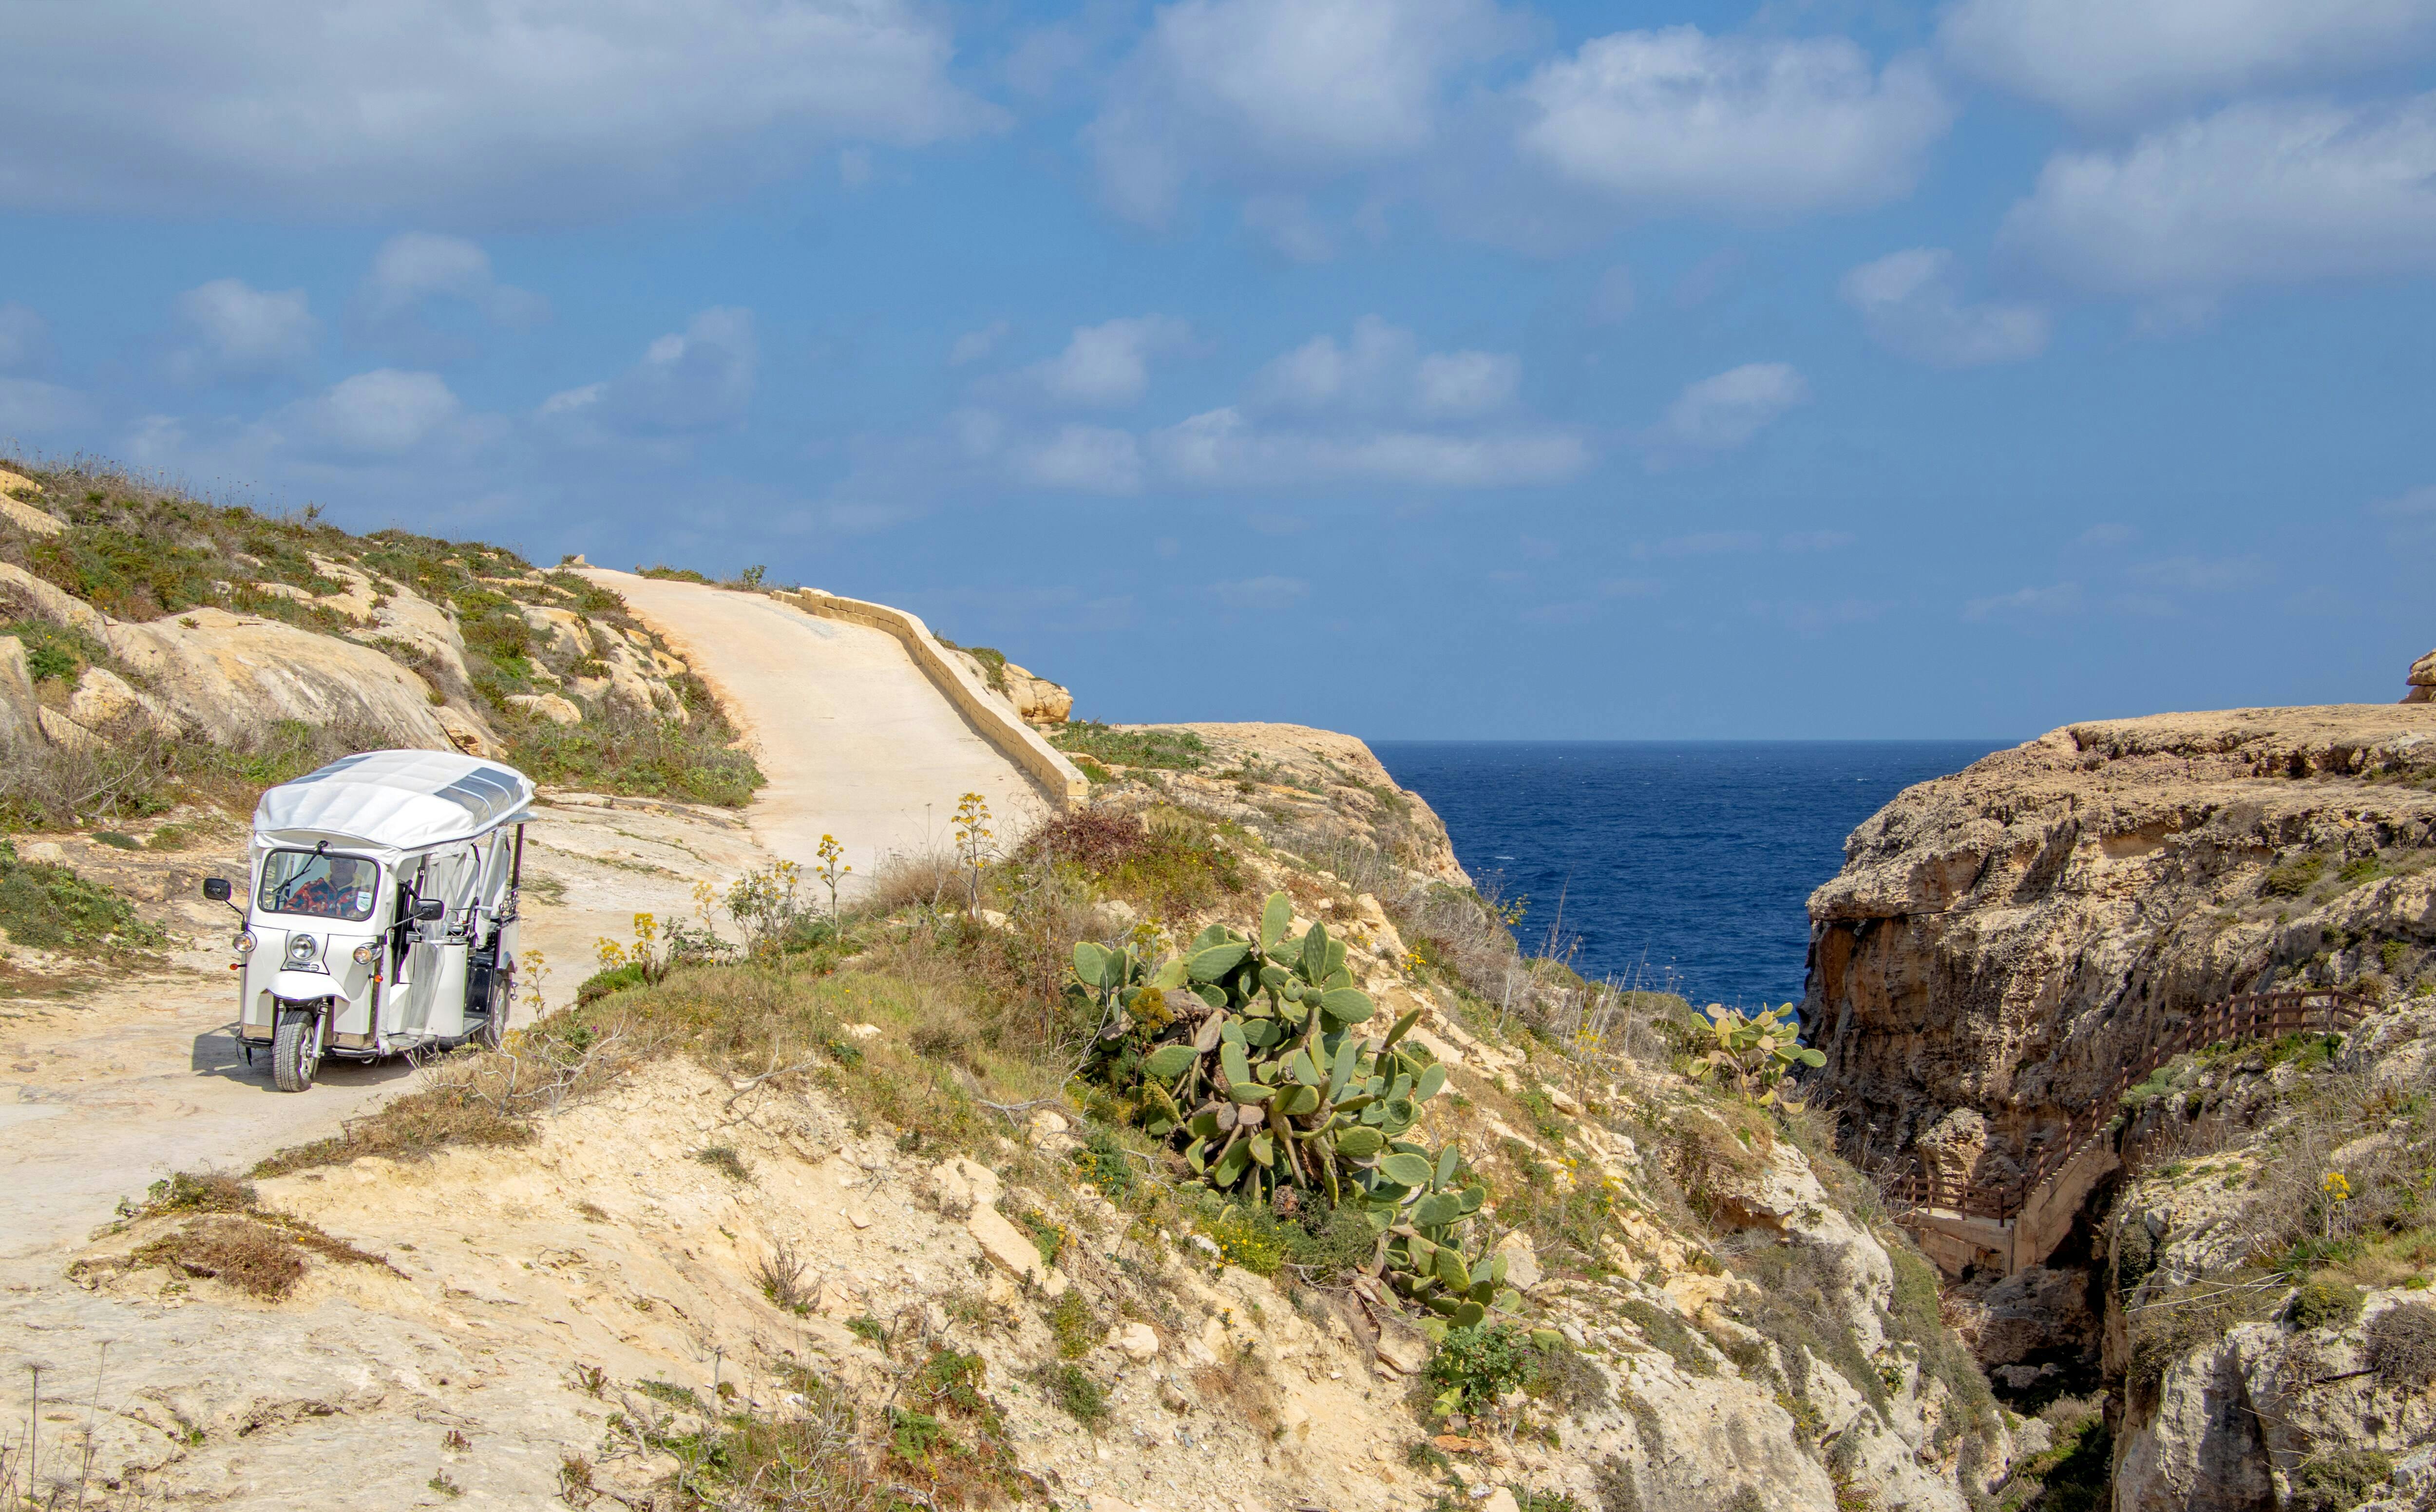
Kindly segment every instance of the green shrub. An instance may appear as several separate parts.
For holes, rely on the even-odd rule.
[[[1094,1428],[1110,1416],[1105,1391],[1078,1364],[1065,1363],[1040,1365],[1035,1376],[1035,1382],[1052,1402],[1087,1428]]]
[[[2311,1277],[2299,1285],[2286,1315],[2295,1329],[2345,1328],[2358,1319],[2363,1311],[2363,1299],[2355,1286],[2326,1277]]]
[[[2258,886],[2260,896],[2295,897],[2307,892],[2323,876],[2327,861],[2323,856],[2311,854],[2271,867]]]
[[[2307,1071],[2331,1061],[2340,1051],[2344,1037],[2339,1034],[2317,1034],[2298,1033],[2282,1036],[2263,1048],[2261,1057],[2266,1067],[2271,1069],[2288,1064],[2303,1071]]]
[[[1442,1414],[1488,1407],[1507,1392],[1520,1386],[1535,1366],[1536,1350],[1523,1331],[1505,1323],[1449,1328],[1425,1368],[1426,1378],[1439,1389],[1436,1409]]]
[[[690,724],[618,708],[602,711],[578,724],[563,726],[542,718],[513,712],[500,715],[507,743],[502,758],[544,785],[649,795],[729,808],[742,808],[767,780],[749,753],[728,743],[735,736],[723,723],[697,715]]]
[[[1696,1377],[1714,1377],[1717,1372],[1709,1351],[1693,1330],[1674,1313],[1642,1297],[1628,1297],[1618,1304],[1618,1311],[1634,1323],[1651,1345],[1671,1357],[1685,1373]]]
[[[1207,764],[1209,754],[1208,743],[1191,731],[1148,728],[1120,730],[1095,721],[1070,722],[1049,736],[1052,745],[1067,753],[1087,756],[1107,765],[1194,772]]]
[[[85,880],[65,866],[21,860],[12,841],[0,838],[0,925],[12,942],[35,948],[59,951],[93,952],[108,950],[150,951],[163,947],[167,940],[162,930],[144,921],[126,898],[106,886]]]
[[[2318,1455],[2303,1463],[2291,1476],[2296,1491],[2287,1505],[2294,1512],[2349,1512],[2389,1481],[2394,1466],[2389,1456],[2373,1451],[2347,1449]]]
[[[74,683],[87,666],[109,664],[113,659],[106,647],[84,631],[44,620],[35,619],[0,626],[0,634],[17,638],[25,647],[29,675],[36,684],[51,681]]]
[[[1111,1200],[1121,1200],[1133,1190],[1137,1182],[1132,1156],[1113,1131],[1105,1127],[1095,1127],[1089,1131],[1082,1146],[1074,1152],[1075,1163],[1082,1168],[1085,1177]]]

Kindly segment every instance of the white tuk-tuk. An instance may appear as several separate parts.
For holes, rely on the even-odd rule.
[[[536,789],[529,777],[510,767],[451,753],[387,750],[346,757],[263,794],[252,820],[251,891],[236,937],[240,1038],[250,1065],[256,1046],[268,1048],[277,1087],[299,1092],[311,1085],[323,1055],[367,1060],[426,1047],[498,1042],[512,1005],[523,830]],[[206,880],[204,896],[228,903],[234,891],[228,879]]]

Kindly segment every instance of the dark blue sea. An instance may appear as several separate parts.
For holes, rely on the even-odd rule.
[[[1583,975],[1745,1007],[1801,999],[1808,934],[1806,895],[1839,870],[1846,835],[1905,786],[1956,772],[2010,742],[1389,742],[1371,744],[1399,783],[1421,794],[1447,823],[1460,861],[1485,890],[1529,900],[1516,934],[1529,953],[1566,955]]]

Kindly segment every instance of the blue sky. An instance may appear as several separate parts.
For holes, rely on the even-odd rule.
[[[1521,6],[1483,0],[1215,0],[1048,7],[878,0],[194,1],[174,14],[129,0],[34,0],[0,9],[0,440],[44,456],[95,451],[233,497],[601,561],[740,568],[896,603],[1076,687],[1079,713],[1112,720],[1279,718],[1398,738],[2022,737],[2071,719],[2241,704],[2390,700],[2436,633],[2426,564],[2436,528],[2436,0],[1795,0],[1747,6]]]

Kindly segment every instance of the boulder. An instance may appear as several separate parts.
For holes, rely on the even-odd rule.
[[[564,697],[554,694],[522,694],[509,696],[505,701],[510,706],[561,725],[574,725],[582,721],[582,712],[576,704]]]
[[[67,717],[87,730],[101,733],[124,728],[139,721],[149,723],[164,733],[174,733],[178,724],[114,672],[100,667],[89,667],[81,673],[65,710]]]
[[[457,749],[448,730],[436,714],[425,681],[377,651],[346,640],[218,609],[201,608],[140,625],[107,624],[101,632],[111,651],[149,685],[161,705],[180,721],[222,744],[244,746],[266,735],[282,720],[321,726],[350,721],[371,727],[400,745],[435,750]]]
[[[456,708],[440,704],[432,712],[453,746],[463,754],[484,759],[496,758],[499,754],[496,743],[485,730],[470,717]]]
[[[1073,696],[1070,690],[1009,662],[1004,669],[1007,698],[1019,717],[1030,722],[1041,724],[1058,724],[1066,722],[1071,714]]]
[[[966,1229],[989,1259],[1012,1274],[1037,1286],[1050,1297],[1061,1296],[1069,1284],[1063,1273],[1043,1263],[1035,1242],[993,1207],[976,1204],[966,1220]]]
[[[46,536],[59,534],[67,528],[62,521],[29,501],[43,492],[40,485],[28,478],[5,469],[0,469],[0,518],[29,534]]]
[[[55,585],[12,564],[0,562],[0,600],[13,607],[21,617],[38,617],[99,634],[108,621],[97,610]]]
[[[524,604],[519,606],[524,618],[548,651],[577,657],[592,655],[592,640],[586,621],[571,611],[556,607]]]
[[[1519,1230],[1505,1237],[1495,1248],[1507,1259],[1505,1282],[1520,1291],[1527,1293],[1540,1284],[1543,1275],[1533,1245],[1528,1236]]]
[[[2407,691],[2401,702],[2407,704],[2436,702],[2436,651],[2432,651],[2411,664],[2407,678]]]
[[[37,700],[23,641],[14,635],[0,635],[0,750],[39,736],[40,729]]]
[[[1157,1357],[1160,1347],[1155,1330],[1146,1323],[1135,1321],[1110,1330],[1107,1343],[1124,1355],[1134,1364],[1147,1364]]]

